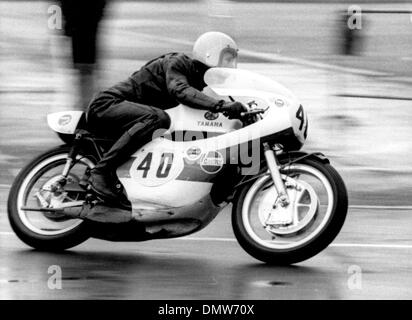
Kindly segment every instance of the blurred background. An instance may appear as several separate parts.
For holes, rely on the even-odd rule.
[[[405,1],[357,1],[355,5],[338,1],[313,1],[179,0],[135,1],[106,0],[101,7],[102,13],[91,18],[84,3],[72,19],[60,11],[62,2],[44,1],[0,1],[0,183],[5,189],[23,165],[35,155],[60,143],[59,139],[47,127],[45,114],[56,111],[83,108],[95,92],[126,78],[148,60],[167,52],[178,51],[190,54],[193,42],[203,32],[214,30],[226,32],[236,40],[240,48],[240,60],[239,67],[266,75],[289,87],[301,100],[310,117],[308,140],[303,150],[324,152],[343,176],[349,190],[351,204],[410,205],[412,173],[412,5]],[[80,26],[80,34],[90,27],[98,29],[96,61],[73,61],[72,40],[66,22],[76,23],[85,17],[94,21],[91,27],[86,24]],[[86,37],[79,50],[93,44]]]

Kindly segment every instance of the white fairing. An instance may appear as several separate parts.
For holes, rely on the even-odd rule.
[[[82,111],[61,111],[63,112],[58,112],[47,115],[47,122],[51,129],[57,132],[65,134],[74,134],[78,123],[83,113]]]
[[[206,131],[219,135],[204,137],[195,141],[188,141],[187,136],[181,141],[173,141],[160,137],[155,139],[136,152],[129,162],[120,167],[117,172],[119,178],[125,187],[134,209],[171,210],[191,206],[199,208],[199,203],[204,203],[212,187],[210,179],[216,172],[209,170],[208,164],[213,163],[212,168],[223,166],[221,151],[230,148],[236,149],[242,143],[271,135],[284,130],[292,128],[297,138],[303,143],[305,139],[304,132],[307,126],[307,118],[299,102],[291,92],[276,82],[249,72],[236,69],[212,68],[205,74],[205,80],[209,87],[203,92],[225,100],[230,101],[229,96],[253,108],[260,108],[267,109],[261,121],[240,129],[240,122],[236,120],[229,120],[222,115],[214,115],[202,110],[198,110],[181,105],[177,107],[166,111],[171,116],[172,126],[168,132],[189,131],[201,132]],[[297,119],[298,109],[302,109],[301,116]],[[193,154],[189,150],[196,150]]]

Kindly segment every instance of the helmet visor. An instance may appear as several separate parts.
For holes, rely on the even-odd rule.
[[[238,58],[237,50],[233,49],[234,48],[227,47],[222,50],[220,55],[218,67],[231,68],[236,68],[237,66],[237,56]]]

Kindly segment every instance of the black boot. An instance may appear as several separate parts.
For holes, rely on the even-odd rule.
[[[126,161],[128,160],[131,155],[135,151],[136,145],[128,132],[126,132],[119,138],[96,166],[90,171],[89,185],[92,191],[94,191],[102,200],[116,204],[130,204],[123,191],[123,187],[117,177],[115,172],[118,167]]]
[[[98,168],[92,170],[90,174],[89,183],[91,189],[101,198],[108,201],[113,202],[121,202],[125,200],[125,197],[123,193],[123,188],[120,182],[112,173],[106,173]]]

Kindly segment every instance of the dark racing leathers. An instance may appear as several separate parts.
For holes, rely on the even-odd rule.
[[[194,108],[214,110],[222,103],[200,92],[206,85],[202,77],[209,67],[180,53],[170,53],[150,61],[126,80],[102,92],[90,103],[87,113],[87,120],[90,130],[98,135],[117,140],[92,171],[90,183],[94,191],[107,199],[116,200],[120,194],[112,188],[116,184],[115,169],[128,159],[132,153],[151,140],[154,132],[159,129],[163,128],[167,129],[170,125],[169,116],[162,110],[174,107],[181,103]]]

